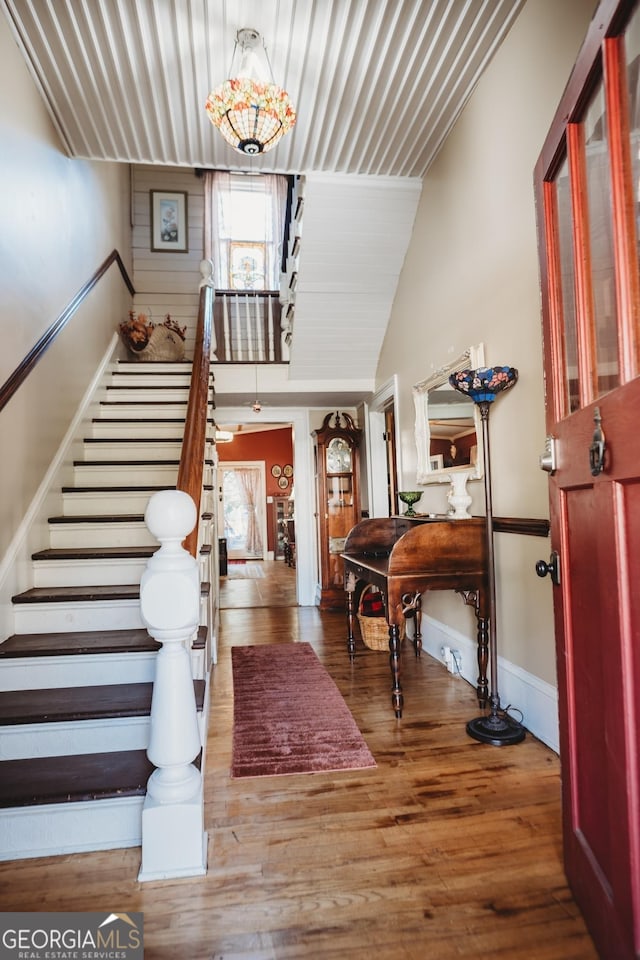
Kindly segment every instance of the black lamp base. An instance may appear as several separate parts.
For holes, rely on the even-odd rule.
[[[523,726],[510,718],[497,715],[492,713],[487,716],[478,717],[468,722],[466,726],[467,733],[476,740],[497,746],[517,744],[525,739],[526,732]]]

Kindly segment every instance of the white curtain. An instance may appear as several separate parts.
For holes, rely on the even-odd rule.
[[[247,514],[246,548],[248,556],[263,557],[263,548],[256,511],[257,498],[259,494],[260,475],[258,470],[250,468],[239,468],[235,471],[239,483],[239,487],[244,497]]]
[[[219,171],[206,171],[204,175],[204,196],[205,204],[204,227],[204,257],[214,261],[214,281],[218,289],[232,288],[229,267],[229,254],[231,241],[252,241],[265,244],[265,275],[261,289],[278,291],[280,283],[280,272],[286,210],[287,188],[287,177],[280,175],[242,175]],[[236,214],[241,201],[248,194],[264,196],[264,223],[251,223],[251,235],[237,236],[238,228]]]

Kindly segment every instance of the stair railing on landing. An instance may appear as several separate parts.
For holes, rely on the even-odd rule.
[[[214,312],[215,345],[213,359],[218,362],[273,363],[289,362],[289,350],[282,327],[282,310],[278,291],[256,291],[218,290]]]

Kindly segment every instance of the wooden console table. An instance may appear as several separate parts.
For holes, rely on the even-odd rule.
[[[487,664],[488,660],[489,610],[487,563],[486,524],[484,517],[461,520],[421,517],[414,518],[398,517],[365,519],[354,526],[347,536],[343,553],[348,626],[348,652],[351,659],[355,657],[354,623],[358,585],[373,584],[382,591],[389,630],[390,661],[392,678],[392,704],[396,717],[402,717],[403,698],[400,676],[400,625],[404,616],[413,616],[415,624],[414,650],[417,658],[421,654],[421,594],[429,590],[456,590],[474,608],[477,621],[478,669],[477,693],[480,706],[488,702]]]

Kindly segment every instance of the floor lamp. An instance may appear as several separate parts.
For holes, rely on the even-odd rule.
[[[484,473],[489,601],[490,714],[477,717],[467,723],[467,733],[476,740],[498,746],[519,743],[525,738],[525,728],[501,710],[498,688],[497,641],[496,628],[496,597],[490,453],[489,444],[489,411],[498,394],[513,386],[517,382],[518,371],[511,367],[496,366],[474,370],[464,370],[452,373],[448,379],[452,387],[470,397],[478,407],[481,414]]]

